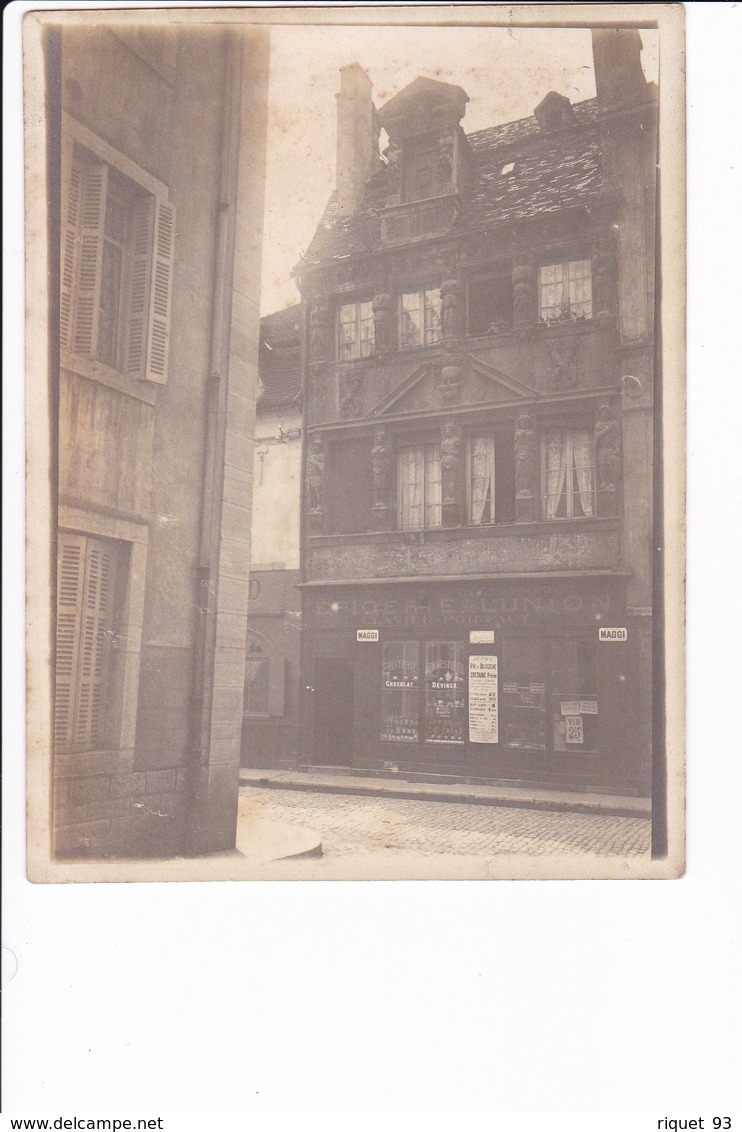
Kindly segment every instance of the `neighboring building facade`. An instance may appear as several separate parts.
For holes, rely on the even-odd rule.
[[[338,106],[338,186],[297,275],[305,306],[305,449],[302,549],[302,763],[371,773],[647,794],[651,777],[652,600],[653,306],[657,94],[642,73],[638,32],[610,30],[593,32],[597,98],[574,106],[552,91],[529,118],[466,135],[460,125],[468,98],[460,87],[420,78],[376,111],[368,78],[357,64],[342,69]],[[378,145],[381,126],[390,140],[383,158]]]
[[[61,215],[58,516],[59,561],[55,667],[54,850],[57,855],[130,855],[198,853],[231,848],[235,845],[249,576],[253,433],[257,377],[268,48],[265,32],[126,22],[126,17],[79,14],[79,20],[50,33],[48,52],[52,76],[59,59],[58,92],[51,90],[52,134],[61,139]]]
[[[252,547],[245,691],[243,707],[242,765],[249,767],[272,768],[296,765],[298,748],[298,693],[300,625],[299,579],[299,531],[301,467],[301,307],[297,305],[261,319],[260,390],[257,401],[252,532]]]

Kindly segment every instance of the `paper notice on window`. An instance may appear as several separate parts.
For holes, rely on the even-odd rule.
[[[566,734],[566,744],[583,744],[583,721],[581,716],[565,716]]]
[[[484,656],[472,655],[469,659],[469,740],[473,743],[486,743],[493,744],[498,742],[498,660],[496,656]]]
[[[579,710],[581,715],[589,714],[590,715],[598,715],[598,707],[597,700],[580,700],[579,705]]]
[[[564,716],[576,716],[580,715],[580,701],[561,701],[561,714]]]

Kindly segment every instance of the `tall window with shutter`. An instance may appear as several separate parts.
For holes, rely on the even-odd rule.
[[[62,178],[62,221],[60,333],[61,347],[132,377],[162,384],[167,381],[168,347],[175,222],[174,206],[163,196],[156,195],[89,150],[67,139],[63,149]]]
[[[106,745],[106,730],[111,701],[112,658],[114,637],[115,593],[117,577],[122,570],[120,543],[62,531],[59,536],[58,561],[54,731],[55,751],[61,753],[93,750]]]

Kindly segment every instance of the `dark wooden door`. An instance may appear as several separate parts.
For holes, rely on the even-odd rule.
[[[354,675],[352,663],[345,659],[329,657],[319,657],[315,659],[314,699],[314,761],[317,765],[340,766],[351,766],[352,760],[354,709]]]

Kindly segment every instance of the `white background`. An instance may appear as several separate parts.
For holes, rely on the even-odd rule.
[[[22,620],[22,488],[20,138],[10,133],[6,161],[6,265],[15,283],[5,289],[6,570],[5,577],[5,945],[11,954],[4,998],[4,1112],[153,1116],[165,1113],[247,1113],[243,1128],[265,1113],[537,1113],[648,1114],[608,1122],[543,1118],[532,1127],[655,1128],[660,1117],[740,1116],[740,762],[740,568],[742,408],[740,401],[740,203],[741,11],[738,5],[689,3],[688,16],[689,294],[688,418],[689,500],[689,742],[688,873],[677,882],[216,884],[32,886],[23,879]],[[18,4],[6,10],[6,52],[17,55]],[[496,1118],[485,1125],[520,1129],[521,1122]],[[212,1117],[200,1127],[233,1127]]]

